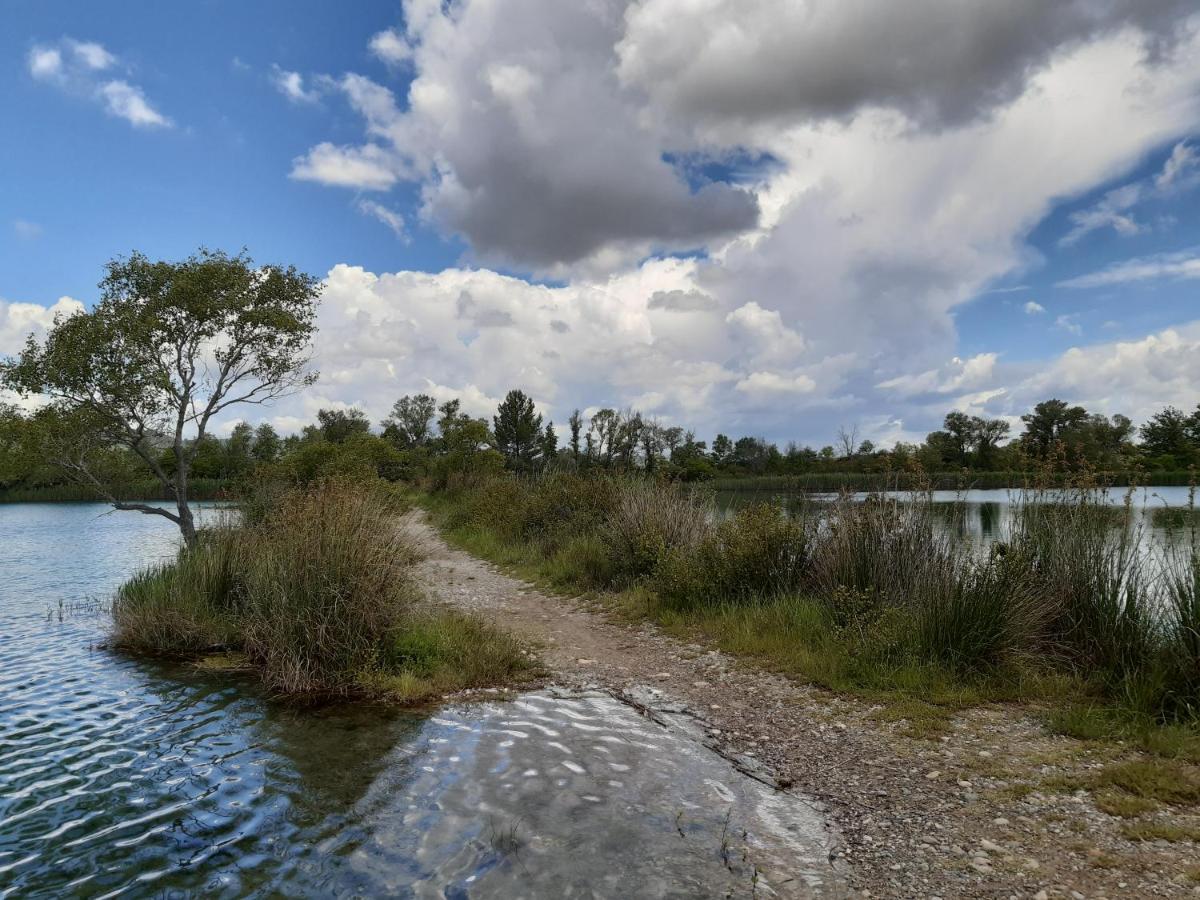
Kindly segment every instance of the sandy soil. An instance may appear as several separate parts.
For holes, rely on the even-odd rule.
[[[711,745],[753,775],[818,800],[837,841],[832,855],[852,897],[967,897],[1102,898],[1200,895],[1200,851],[1194,842],[1132,841],[1122,835],[1124,820],[1101,812],[1091,794],[1070,784],[1114,759],[1120,748],[1085,743],[1047,733],[1024,709],[997,706],[972,710],[957,717],[948,733],[926,739],[903,735],[905,721],[889,721],[883,708],[802,685],[699,645],[681,642],[648,624],[624,625],[582,600],[547,594],[483,561],[447,545],[418,510],[405,523],[427,550],[418,574],[430,599],[479,613],[535,645],[556,681],[568,685],[599,687],[627,697],[643,696],[646,685],[698,717]],[[1196,809],[1152,812],[1138,821],[1200,826]]]

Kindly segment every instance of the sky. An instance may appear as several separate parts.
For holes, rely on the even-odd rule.
[[[879,444],[922,439],[950,409],[1012,420],[1048,396],[1142,421],[1167,403],[1192,409],[1200,400],[1200,15],[1193,0],[910,0],[414,0],[336,4],[309,0],[60,2],[6,0],[0,51],[0,355],[18,351],[27,333],[43,334],[55,316],[91,307],[106,260],[137,250],[156,258],[181,259],[201,247],[248,251],[258,262],[292,264],[326,279],[314,355],[318,385],[247,417],[293,431],[325,407],[359,406],[377,421],[401,394],[424,392],[487,415],[510,388],[521,387],[560,425],[575,408],[632,407],[665,424],[823,446],[843,427]]]

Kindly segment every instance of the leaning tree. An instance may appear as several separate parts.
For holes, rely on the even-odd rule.
[[[0,384],[24,396],[39,396],[48,401],[40,415],[46,457],[73,479],[94,488],[116,508],[163,516],[177,524],[187,545],[195,545],[196,531],[189,501],[189,479],[196,454],[216,417],[235,404],[264,404],[312,383],[317,375],[308,369],[320,283],[292,267],[257,265],[243,252],[236,256],[204,250],[180,262],[154,261],[139,253],[108,263],[99,301],[92,310],[57,319],[42,343],[31,335],[19,356],[0,362]],[[118,500],[98,461],[118,446],[137,455],[174,501],[174,509]]]

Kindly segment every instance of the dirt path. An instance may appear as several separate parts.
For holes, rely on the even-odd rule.
[[[418,573],[430,599],[476,612],[541,647],[541,655],[559,683],[601,687],[619,694],[650,686],[699,717],[712,745],[747,769],[820,801],[840,844],[833,853],[854,897],[1047,897],[1100,898],[1200,895],[1200,855],[1194,842],[1131,841],[1121,834],[1123,820],[1099,811],[1090,794],[1071,785],[1112,759],[1114,750],[1048,734],[1019,710],[999,707],[974,710],[957,718],[948,733],[926,739],[904,736],[905,721],[889,721],[882,708],[794,683],[698,645],[680,642],[649,625],[618,625],[580,601],[546,594],[481,560],[447,545],[418,511],[406,523],[425,545],[427,556]],[[1160,811],[1158,821],[1200,825],[1194,816]]]

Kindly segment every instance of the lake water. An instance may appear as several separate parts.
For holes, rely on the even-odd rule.
[[[946,525],[955,535],[985,546],[1010,535],[1016,511],[1023,498],[1019,490],[990,489],[959,491],[935,491],[931,494],[935,512],[940,512]],[[1200,517],[1183,515],[1189,512],[1190,492],[1187,486],[1137,488],[1128,496],[1134,512],[1133,526],[1141,530],[1148,545],[1176,544],[1192,539],[1192,522],[1200,529]],[[837,499],[834,494],[805,494],[794,492],[741,490],[718,492],[715,499],[718,515],[724,518],[751,504],[768,503],[778,506],[789,516],[800,517],[805,511]],[[1116,488],[1097,495],[1110,505],[1119,506],[1126,502],[1127,489]],[[904,492],[889,492],[888,495],[903,500],[914,495]],[[1040,499],[1054,499],[1055,492],[1047,492]],[[856,499],[864,499],[869,494],[853,494]]]
[[[107,597],[130,572],[176,552],[177,536],[167,521],[90,504],[0,505],[0,897],[216,896],[635,897],[814,896],[833,889],[826,835],[812,806],[742,775],[700,742],[687,716],[664,708],[656,722],[605,693],[532,692],[512,700],[450,706],[421,714],[365,705],[302,709],[268,700],[249,679],[202,673],[190,667],[131,659],[104,648]]]

